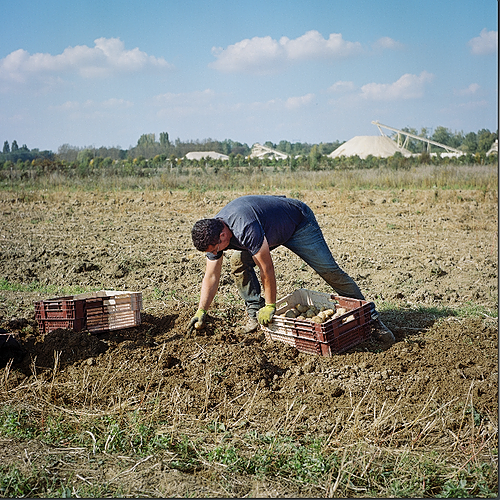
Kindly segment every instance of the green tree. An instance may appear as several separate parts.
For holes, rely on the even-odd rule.
[[[80,149],[78,147],[72,146],[66,143],[58,147],[58,156],[63,160],[72,162],[77,160],[78,154]]]
[[[292,153],[292,145],[289,141],[281,140],[277,146],[277,150],[282,152],[285,153],[290,156]]]
[[[3,147],[3,154],[7,154],[10,153],[10,147],[8,141],[5,141]]]
[[[317,145],[313,145],[311,149],[308,157],[309,165],[310,170],[317,170],[319,166],[319,161],[321,158],[321,154]]]
[[[169,136],[167,132],[161,132],[159,137],[161,146],[167,146],[167,148],[170,144],[169,140]]]
[[[451,145],[452,135],[450,131],[446,128],[442,126],[437,126],[431,138],[432,140],[440,143],[446,145],[450,146]]]
[[[466,134],[463,143],[463,150],[467,153],[474,154],[476,151],[478,147],[478,143],[477,136],[475,132],[468,132],[470,133]]]
[[[77,159],[78,163],[83,167],[88,167],[88,166],[93,158],[93,150],[87,148],[78,152]]]
[[[12,143],[11,148],[11,152],[13,152],[13,153],[18,151],[19,149],[18,145],[16,140],[15,139]]]
[[[407,137],[406,149],[413,153],[416,153],[421,152],[422,148],[421,142],[416,139],[409,137]],[[418,133],[417,129],[408,127],[405,127],[401,129],[403,132],[407,132],[413,135],[417,135],[418,137]]]
[[[151,145],[155,143],[155,136],[154,132],[149,134],[142,134],[138,141],[137,146],[140,146]]]
[[[491,147],[497,136],[493,133],[486,129],[482,129],[477,133],[478,144],[477,151],[486,153]]]

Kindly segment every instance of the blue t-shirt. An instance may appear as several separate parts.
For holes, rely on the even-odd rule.
[[[229,228],[233,234],[228,249],[247,250],[251,255],[255,255],[260,249],[266,236],[270,249],[275,248],[287,242],[300,224],[305,218],[308,208],[303,202],[283,196],[261,195],[250,195],[237,198],[229,203],[216,214],[214,218],[222,220]],[[207,257],[211,260],[217,260],[223,255],[221,250],[217,255],[207,252]]]

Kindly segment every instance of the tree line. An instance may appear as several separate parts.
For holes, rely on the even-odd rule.
[[[212,139],[183,141],[178,138],[171,142],[167,132],[161,132],[158,137],[153,133],[141,135],[136,145],[125,149],[118,147],[80,147],[64,144],[58,148],[57,153],[35,149],[30,150],[25,143],[19,148],[17,141],[5,141],[0,156],[0,168],[12,167],[16,165],[26,168],[36,165],[47,165],[51,163],[85,170],[116,165],[135,167],[139,166],[166,165],[175,166],[190,151],[214,151],[229,156],[231,166],[241,166],[244,159],[250,155],[252,149],[247,144],[226,139],[222,141]],[[427,128],[422,128],[420,132],[407,126],[403,131],[464,151],[470,158],[475,154],[484,155],[498,137],[498,130],[494,133],[486,129],[468,133],[454,132],[439,125],[431,134]],[[287,164],[301,166],[306,162],[309,168],[316,168],[323,163],[321,160],[344,143],[339,141],[325,143],[313,144],[281,140],[278,144],[267,140],[264,145],[288,155],[290,159]],[[409,137],[406,147],[412,153],[426,155],[428,144]],[[439,148],[432,146],[431,152],[439,152]],[[372,164],[375,160],[371,160],[367,163]],[[355,159],[347,162],[352,163]]]
[[[0,165],[3,163],[8,162],[12,164],[30,162],[36,159],[53,159],[55,155],[52,151],[40,151],[37,149],[30,150],[25,143],[20,147],[15,139],[10,146],[9,141],[5,141],[3,145],[2,153],[0,153]]]

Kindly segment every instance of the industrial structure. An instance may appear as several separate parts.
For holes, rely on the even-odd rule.
[[[385,128],[392,131],[397,133],[397,140],[396,144],[401,147],[405,148],[408,142],[409,138],[412,138],[423,142],[427,144],[427,152],[431,153],[430,152],[430,146],[433,145],[445,149],[446,153],[442,154],[442,156],[460,156],[464,155],[464,152],[446,145],[440,143],[424,137],[421,137],[411,133],[382,124],[377,121],[372,121],[371,123],[377,126],[381,134],[385,136],[381,128]],[[402,137],[404,137],[404,140],[401,144]]]
[[[250,154],[250,158],[257,158],[264,159],[262,158],[271,159],[284,159],[288,158],[288,155],[258,143],[255,143],[252,148],[252,150]]]

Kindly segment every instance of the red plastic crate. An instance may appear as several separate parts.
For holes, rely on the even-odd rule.
[[[77,331],[86,330],[97,332],[128,328],[140,325],[141,321],[142,297],[141,292],[119,291],[109,291],[104,290],[97,292],[92,292],[66,297],[53,298],[35,303],[35,314],[38,324],[40,333],[48,333],[59,328]]]
[[[59,328],[80,331],[85,329],[85,299],[77,299],[73,296],[67,297],[60,297],[37,302],[35,304],[35,317],[38,323],[39,331],[44,334]]]
[[[262,327],[268,340],[278,340],[289,344],[304,352],[328,356],[343,352],[368,339],[371,335],[372,325],[376,315],[374,303],[305,289],[300,289],[277,301],[277,310],[272,323],[266,327]],[[338,318],[332,319],[320,324],[310,321],[278,316],[299,304],[322,306],[330,308],[337,306],[343,307],[348,311]]]

